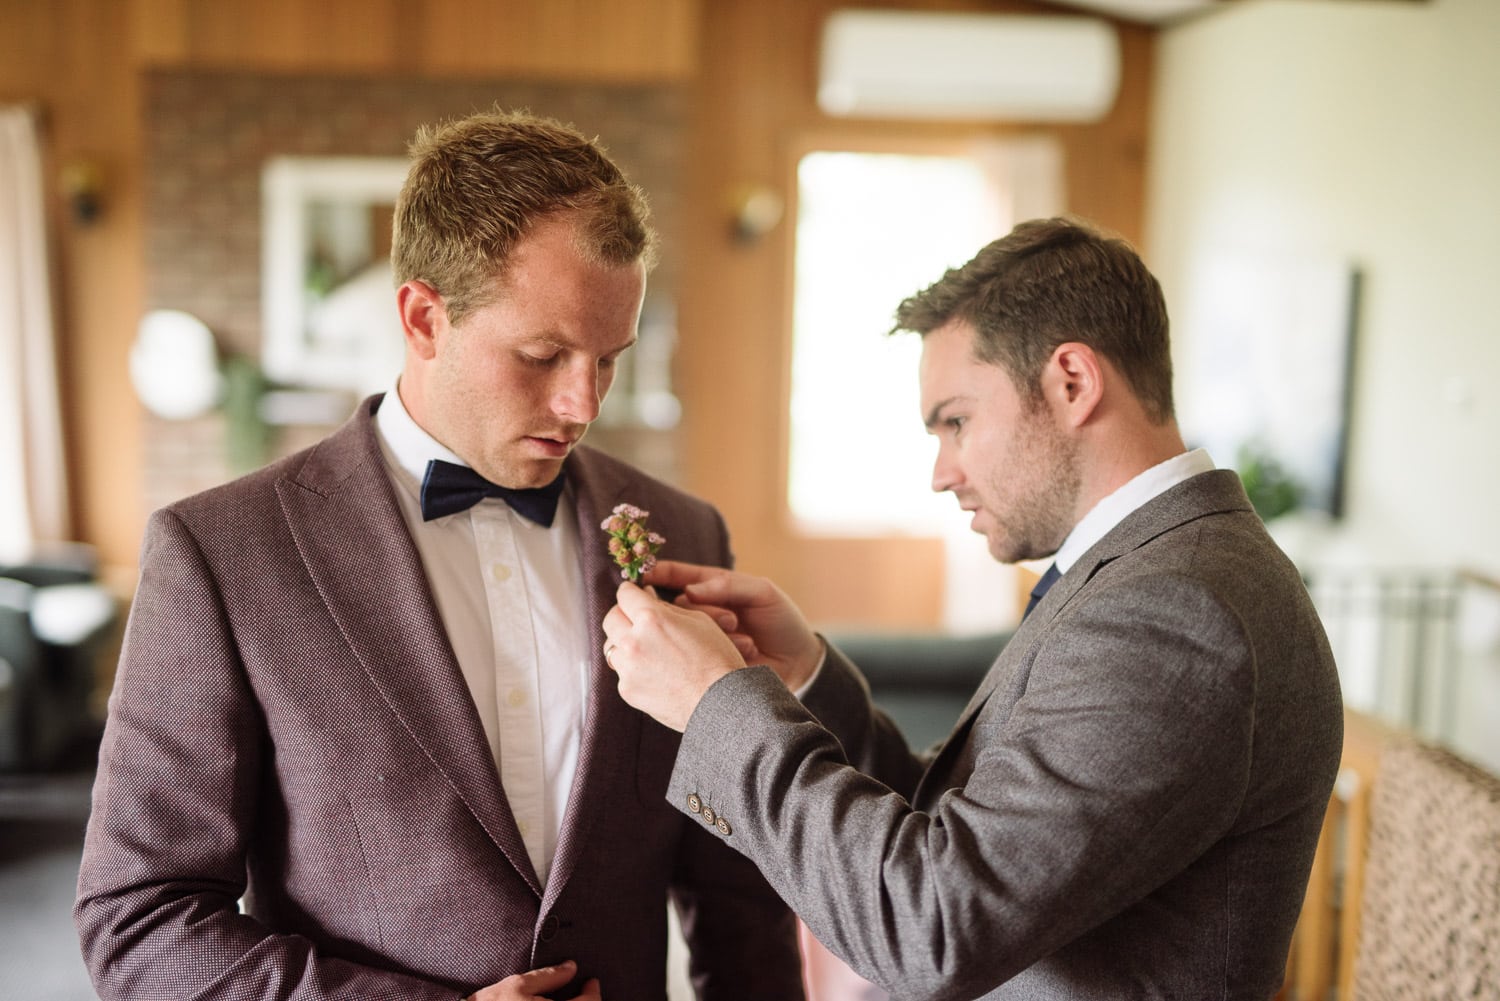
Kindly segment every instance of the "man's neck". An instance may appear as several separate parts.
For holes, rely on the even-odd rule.
[[[1083,476],[1075,517],[1079,521],[1102,500],[1147,470],[1187,450],[1175,420],[1169,420],[1162,424],[1137,424],[1126,433],[1104,436],[1085,448]]]

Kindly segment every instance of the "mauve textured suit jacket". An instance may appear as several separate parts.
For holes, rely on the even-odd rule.
[[[763,667],[731,673],[711,688],[688,723],[669,794],[681,810],[692,793],[728,822],[730,844],[755,861],[823,943],[898,999],[1147,999],[1265,1001],[1277,991],[1341,749],[1341,695],[1326,638],[1298,573],[1270,540],[1232,471],[1211,471],[1179,484],[1131,514],[1077,562],[1016,630],[935,759],[913,757],[888,721],[870,707],[863,680],[834,649],[802,705]]]
[[[152,515],[101,754],[75,909],[85,958],[102,999],[450,1000],[518,972],[570,958],[615,1001],[664,998],[668,887],[681,905],[701,997],[747,999],[801,997],[794,922],[752,866],[667,805],[664,798],[678,736],[623,704],[599,652],[602,622],[620,580],[598,525],[620,501],[648,508],[673,557],[718,564],[730,561],[727,532],[714,509],[589,449],[579,449],[566,463],[577,511],[594,663],[578,771],[547,887],[540,889],[385,470],[373,424],[376,396],[325,442],[240,480],[172,505]]]

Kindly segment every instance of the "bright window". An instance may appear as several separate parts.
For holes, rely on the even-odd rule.
[[[978,161],[967,157],[817,151],[802,158],[798,170],[788,501],[800,529],[815,534],[941,534],[957,513],[951,499],[929,490],[936,442],[925,433],[919,413],[918,368],[921,339],[910,332],[886,337],[899,301],[939,279],[946,269],[966,263],[983,245],[1010,229],[1000,197]]]

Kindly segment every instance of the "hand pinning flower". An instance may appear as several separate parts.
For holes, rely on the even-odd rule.
[[[640,575],[651,570],[657,562],[656,553],[666,541],[664,537],[646,529],[645,522],[650,513],[626,502],[614,507],[612,515],[601,524],[602,529],[609,534],[608,549],[616,564],[621,567],[621,576],[635,583],[639,581]]]

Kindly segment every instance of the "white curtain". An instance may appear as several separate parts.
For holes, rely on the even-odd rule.
[[[67,530],[67,492],[56,367],[52,299],[44,214],[41,162],[35,113],[28,107],[0,106],[0,562],[22,557],[39,544],[64,540]]]

